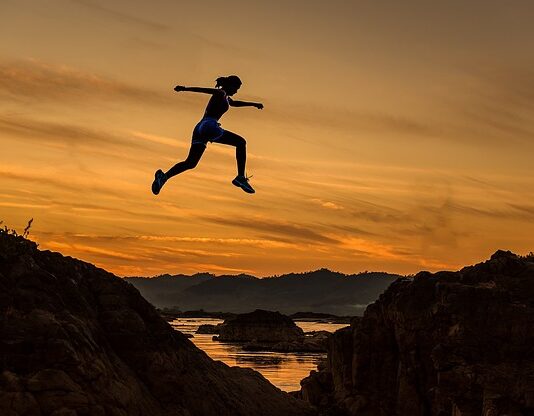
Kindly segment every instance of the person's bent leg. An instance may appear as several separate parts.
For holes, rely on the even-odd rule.
[[[192,144],[187,158],[183,161],[176,164],[165,173],[166,180],[181,173],[187,170],[192,169],[196,167],[204,152],[206,148],[205,144],[199,143]]]
[[[243,189],[246,193],[255,193],[255,191],[249,183],[249,179],[245,176],[246,154],[246,140],[240,136],[229,131],[225,131],[222,136],[214,141],[214,143],[218,143],[236,146],[236,155],[238,174],[236,178],[232,181],[232,184]]]
[[[235,146],[236,148],[236,158],[237,164],[238,176],[245,176],[246,156],[246,140],[242,137],[230,131],[225,130],[222,136],[215,140],[214,143],[218,143]]]

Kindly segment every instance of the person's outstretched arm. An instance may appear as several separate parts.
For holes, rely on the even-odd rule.
[[[216,94],[221,93],[224,91],[223,90],[216,88],[195,87],[189,87],[178,85],[174,88],[174,91],[179,92],[183,91],[196,92],[210,94]]]
[[[259,109],[263,109],[263,104],[259,103],[250,102],[233,100],[234,99],[229,98],[228,99],[230,106],[237,107],[242,107],[251,106],[255,107]]]

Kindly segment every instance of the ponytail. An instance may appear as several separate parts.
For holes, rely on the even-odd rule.
[[[216,88],[221,87],[226,84],[227,78],[228,77],[220,77],[216,79]]]
[[[229,85],[235,85],[238,87],[240,87],[242,83],[239,77],[235,75],[231,75],[227,77],[218,77],[216,80],[216,88],[221,87],[223,87]]]

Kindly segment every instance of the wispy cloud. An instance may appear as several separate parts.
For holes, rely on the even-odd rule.
[[[532,145],[532,139],[534,132],[534,70],[526,66],[520,67],[501,64],[497,64],[488,67],[465,70],[465,82],[462,90],[450,95],[445,101],[452,116],[448,135],[450,140],[461,139],[476,144],[507,146],[516,145]]]
[[[42,186],[51,186],[58,189],[58,190],[71,192],[76,195],[80,195],[80,189],[84,189],[86,192],[90,192],[95,195],[103,195],[117,197],[121,197],[125,194],[110,187],[99,186],[89,182],[73,182],[73,180],[64,180],[42,174],[28,172],[14,171],[5,170],[5,169],[0,171],[0,177],[7,179],[32,183]]]
[[[79,105],[83,105],[85,100],[90,99],[101,100],[126,100],[145,104],[172,105],[177,102],[172,95],[170,88],[168,93],[159,93],[141,87],[133,86],[123,82],[85,71],[66,66],[54,65],[31,59],[0,63],[0,96],[8,94],[11,99],[38,102],[43,100],[58,102],[75,102]],[[181,100],[188,99],[186,96],[182,96]]]
[[[145,29],[158,32],[166,32],[170,30],[170,26],[125,12],[101,5],[95,1],[87,0],[70,0],[74,3],[82,5],[88,9],[96,12],[103,16],[113,19],[119,22],[131,25],[132,24]]]
[[[54,241],[47,241],[47,247],[54,250],[74,252],[84,255],[85,254],[95,254],[101,257],[113,259],[125,260],[130,261],[137,261],[139,257],[114,250],[78,244],[67,243]]]
[[[245,242],[234,239],[194,238],[159,238],[158,236],[138,235],[133,236],[62,233],[34,230],[33,236],[40,244],[42,248],[54,250],[92,262],[98,265],[106,264],[115,272],[123,275],[137,273],[143,269],[145,275],[148,270],[161,271],[171,271],[177,268],[191,272],[203,271],[244,272],[253,272],[251,268],[235,266],[236,260],[248,255],[243,250],[232,251],[231,246],[245,247]],[[172,245],[168,243],[178,243]]]
[[[457,268],[457,264],[452,264],[437,260],[428,255],[423,255],[405,248],[377,242],[370,240],[359,238],[346,238],[341,243],[341,247],[356,255],[382,260],[397,261],[403,263],[415,263],[425,267],[452,270]]]
[[[40,231],[38,234],[44,237],[54,239],[59,237],[66,238],[73,241],[91,241],[97,243],[121,243],[132,242],[133,244],[145,242],[150,243],[180,243],[204,245],[213,243],[218,245],[233,246],[240,246],[264,248],[287,248],[293,246],[290,244],[282,243],[276,240],[262,239],[236,238],[198,237],[163,235],[108,235],[90,234],[72,233],[66,232],[61,234],[53,232]]]
[[[145,236],[137,236],[138,240],[157,241],[184,242],[185,243],[212,243],[228,245],[241,245],[249,247],[270,248],[288,248],[294,246],[294,244],[289,244],[274,240],[264,239],[234,238],[224,238],[202,237],[187,237],[165,236]]]
[[[100,149],[112,146],[141,150],[145,152],[154,149],[150,146],[146,145],[146,141],[136,140],[108,132],[89,128],[82,126],[33,119],[16,116],[11,116],[0,113],[0,133],[20,137],[31,139],[41,144],[45,143],[57,146],[69,147],[86,148],[94,149],[96,147]]]
[[[409,213],[387,207],[377,207],[373,208],[367,208],[353,209],[350,214],[355,218],[360,220],[384,224],[395,224],[411,222],[415,219],[413,215]]]
[[[442,124],[427,120],[423,121],[405,116],[383,113],[377,113],[357,111],[329,106],[322,106],[310,104],[286,104],[282,103],[269,110],[269,114],[275,119],[289,125],[301,126],[318,125],[333,131],[343,130],[347,131],[372,132],[382,133],[387,132],[393,132],[397,135],[407,135],[418,138],[425,138],[443,136],[444,128]],[[302,138],[306,142],[315,143],[316,139]],[[339,148],[338,144],[334,141],[328,145]],[[318,142],[324,146],[324,141]]]
[[[457,203],[449,203],[450,209],[459,214],[465,214],[477,217],[482,216],[504,220],[530,220],[534,219],[534,207],[510,203],[506,204],[513,209],[497,208],[490,209],[470,206]]]
[[[345,235],[348,234],[357,236],[355,235],[363,236],[361,235],[370,236],[374,236],[378,235],[377,232],[373,232],[362,229],[362,228],[347,224],[341,223],[337,224],[333,223],[326,224],[322,222],[322,226],[327,229],[332,233],[336,233],[340,231]]]
[[[226,226],[244,228],[263,233],[279,235],[283,236],[291,241],[300,240],[325,244],[336,244],[337,240],[303,225],[287,222],[278,221],[266,218],[257,218],[243,217],[234,219],[230,218],[209,216],[205,216],[200,218],[208,222]]]
[[[311,201],[325,208],[331,209],[334,210],[341,210],[345,208],[341,205],[330,201],[325,201],[321,199],[316,198],[312,198]]]
[[[531,219],[534,215],[534,205],[523,205],[512,203],[508,204],[515,209],[523,213],[526,213]]]
[[[436,117],[430,112],[429,116],[412,117],[407,115],[360,111],[317,104],[290,104],[281,103],[269,111],[273,119],[294,126],[319,126],[334,131],[353,131],[383,134],[392,133],[392,137],[407,136],[413,139],[435,139],[448,142],[459,142],[471,145],[508,146],[512,143],[524,145],[533,144],[531,139],[534,134],[534,70],[527,68],[496,66],[492,68],[465,71],[463,81],[450,86],[445,97],[436,97],[428,106],[442,117]],[[291,138],[311,144],[324,145],[324,140],[288,134]],[[329,146],[344,150],[343,146],[334,140]]]

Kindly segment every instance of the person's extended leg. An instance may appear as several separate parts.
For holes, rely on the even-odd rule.
[[[176,164],[166,173],[159,169],[156,172],[154,181],[152,185],[152,191],[155,195],[159,194],[160,190],[168,179],[186,170],[192,169],[196,167],[206,148],[205,144],[199,143],[192,143],[188,156],[185,160]]]
[[[236,156],[238,175],[232,182],[235,186],[240,187],[247,193],[255,193],[255,191],[248,182],[248,178],[245,176],[246,154],[246,140],[242,137],[232,132],[225,130],[222,136],[215,140],[214,143],[218,143],[235,146],[236,148]]]

